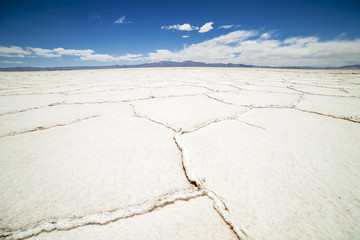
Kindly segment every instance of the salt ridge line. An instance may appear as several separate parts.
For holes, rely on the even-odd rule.
[[[177,130],[173,128],[173,127],[166,123],[161,122],[153,119],[147,116],[143,116],[137,112],[135,107],[134,104],[130,103],[128,104],[131,106],[135,117],[140,118],[142,118],[148,120],[152,122],[163,126],[175,132],[177,131]]]
[[[246,108],[246,109],[231,116],[226,117],[222,118],[217,118],[211,119],[201,123],[202,124],[197,125],[192,128],[188,130],[184,130],[180,129],[181,134],[191,133],[208,126],[212,124],[224,121],[233,120],[237,120],[238,117],[243,114],[251,110],[251,108]]]
[[[217,196],[215,192],[203,186],[203,182],[198,178],[194,171],[192,167],[191,162],[188,157],[187,150],[184,146],[181,136],[182,134],[189,133],[196,131],[213,123],[219,122],[227,120],[233,120],[237,119],[239,115],[243,114],[249,111],[251,109],[245,109],[245,111],[240,112],[233,116],[227,117],[223,119],[217,119],[208,121],[188,131],[176,130],[169,125],[169,124],[158,121],[152,119],[147,116],[143,116],[138,113],[134,105],[131,102],[130,105],[133,108],[134,116],[137,117],[146,119],[157,124],[159,124],[175,132],[173,138],[175,143],[179,149],[181,153],[182,158],[182,162],[185,175],[190,183],[192,184],[200,190],[204,192],[206,196],[213,200],[215,209],[223,219],[230,227],[233,231],[238,239],[243,240],[249,238],[245,231],[243,226],[238,226],[233,220],[229,211],[225,204],[221,198]]]
[[[349,98],[360,98],[359,96],[351,95],[346,96],[344,95],[327,94],[319,93],[313,93],[302,90],[296,89],[294,86],[290,85],[291,86],[287,86],[287,88],[301,93],[304,94],[312,95],[323,96],[336,97],[347,98],[351,97]],[[344,91],[341,89],[339,89],[333,88],[337,90]]]
[[[68,126],[74,124],[91,119],[99,117],[101,117],[101,115],[93,115],[91,116],[90,116],[74,120],[70,122],[58,124],[53,125],[49,126],[40,126],[33,129],[28,130],[20,132],[11,132],[7,134],[3,135],[0,136],[0,138],[11,136],[14,136],[27,133],[38,131],[41,131],[57,127],[61,127]]]
[[[187,156],[187,150],[182,142],[181,137],[182,134],[189,133],[196,131],[211,124],[223,121],[230,120],[236,120],[240,115],[246,113],[251,109],[246,109],[243,111],[232,116],[221,119],[212,119],[201,124],[188,131],[184,131],[181,129],[177,130],[171,127],[169,124],[157,121],[152,119],[147,116],[141,116],[136,110],[135,106],[130,103],[133,109],[135,117],[140,117],[161,125],[175,132],[174,139],[175,142],[181,152],[182,156],[182,162],[184,171],[187,178],[192,184],[200,189],[204,190],[207,196],[214,201],[214,207],[215,209],[223,219],[230,227],[234,232],[238,239],[247,239],[249,238],[244,230],[242,230],[246,228],[237,226],[233,220],[224,202],[217,196],[215,192],[211,190],[204,187],[202,181],[198,178],[193,170],[191,163]]]
[[[204,186],[202,181],[197,177],[193,168],[192,167],[191,162],[188,156],[187,150],[185,147],[181,137],[182,132],[176,132],[174,136],[174,140],[178,147],[182,153],[182,160],[185,173],[189,181],[196,186],[205,193],[208,197],[214,201],[214,207],[227,224],[231,227],[238,239],[242,240],[249,239],[248,234],[247,236],[244,226],[238,226],[233,219],[228,209],[223,201],[217,196],[215,192],[209,189]]]
[[[145,214],[154,210],[161,207],[174,203],[179,200],[188,200],[196,198],[205,195],[205,191],[201,189],[196,189],[192,188],[181,191],[165,195],[161,197],[155,201],[150,202],[150,201],[144,203],[140,205],[136,205],[125,209],[121,209],[111,212],[107,212],[99,214],[93,214],[77,218],[56,219],[48,222],[43,223],[40,225],[23,230],[19,230],[11,232],[0,232],[0,238],[15,240],[24,239],[37,235],[43,232],[50,232],[56,230],[70,230],[79,227],[85,226],[91,224],[103,225],[112,222],[137,215]]]
[[[223,99],[214,97],[209,95],[204,95],[207,97],[216,101],[220,102],[224,104],[236,106],[251,108],[251,109],[254,108],[291,108],[294,106],[286,105],[277,105],[273,104],[262,106],[256,106],[252,104],[237,104],[224,101]],[[298,103],[299,99],[296,103],[297,105]],[[300,95],[298,94],[297,94],[295,95]]]
[[[119,103],[127,103],[139,101],[150,100],[156,98],[154,97],[150,97],[149,95],[149,97],[130,99],[119,100],[109,101],[104,101],[84,102],[66,102],[66,100],[65,100],[61,102],[57,102],[46,105],[45,105],[34,107],[13,111],[2,113],[0,113],[0,117],[5,115],[18,113],[30,111],[39,109],[51,107],[59,105],[77,105],[98,104]],[[157,98],[176,98],[192,96],[201,96],[204,94],[186,94],[182,95],[170,96],[156,97]],[[27,94],[30,95],[34,95],[32,94]]]
[[[291,109],[299,111],[308,113],[315,114],[327,117],[338,119],[349,121],[355,123],[360,123],[360,119],[352,117],[352,116],[348,117],[340,116],[334,116],[336,115],[322,113],[299,108],[296,106],[298,105],[305,99],[307,95],[317,95],[315,94],[302,93],[304,94],[300,95],[298,100],[294,102],[295,103],[291,106],[272,105],[262,106],[246,105],[234,104],[223,101],[222,99],[218,99],[214,97],[206,95],[208,98],[221,102],[225,104],[232,105],[249,108],[249,110],[254,109],[276,108],[283,109]],[[338,96],[324,95],[322,96],[337,97],[345,97],[343,96]],[[229,119],[225,119],[223,120],[227,120]],[[187,133],[189,132],[185,132],[183,133]]]

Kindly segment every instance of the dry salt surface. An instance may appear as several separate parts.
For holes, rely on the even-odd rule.
[[[253,239],[360,239],[360,70],[304,70],[209,68],[153,68],[149,69],[131,69],[37,72],[0,72],[0,239]]]

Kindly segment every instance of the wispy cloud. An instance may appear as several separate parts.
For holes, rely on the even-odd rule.
[[[346,32],[344,32],[335,37],[338,39],[341,39],[345,37],[348,33]]]
[[[31,53],[32,52],[23,49],[23,48],[15,46],[6,47],[4,46],[0,46],[0,57],[12,57],[23,58],[27,55],[30,55]]]
[[[125,18],[127,17],[123,16],[113,22],[116,24],[119,24],[130,23],[130,21],[125,21]]]
[[[329,41],[321,41],[316,37],[312,36],[308,37],[295,37],[282,40],[271,39],[271,32],[260,33],[260,32],[251,30],[247,31],[236,31],[202,42],[185,47],[179,51],[173,51],[166,49],[160,49],[153,52],[149,53],[147,59],[154,61],[161,61],[165,60],[174,61],[183,61],[187,60],[200,61],[211,63],[217,62],[228,63],[237,63],[267,66],[316,66],[320,67],[335,66],[341,66],[353,63],[360,63],[360,39],[350,40],[342,40],[336,39]]]
[[[161,29],[167,30],[171,30],[171,29],[175,30],[184,31],[188,31],[199,30],[199,28],[195,26],[191,26],[191,25],[187,23],[183,23],[185,24],[179,25],[179,24],[167,26],[162,26]]]
[[[189,35],[183,35],[182,38],[189,38]]]
[[[235,25],[223,25],[218,27],[220,29],[229,29],[233,27]]]
[[[213,26],[213,22],[209,22],[205,24],[200,28],[199,33],[204,33],[209,31],[213,29],[212,24]]]
[[[24,62],[20,61],[1,61],[1,63],[10,64],[21,64]]]

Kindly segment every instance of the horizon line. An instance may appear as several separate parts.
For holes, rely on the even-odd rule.
[[[103,69],[131,68],[158,68],[165,67],[163,68],[172,67],[213,67],[217,68],[219,67],[242,68],[261,68],[284,69],[330,69],[360,69],[360,63],[356,64],[346,65],[338,67],[326,66],[328,67],[296,66],[264,66],[252,65],[236,63],[209,63],[187,60],[185,61],[163,61],[146,63],[132,64],[127,64],[119,65],[121,64],[107,65],[97,65],[91,66],[87,65],[75,66],[47,66],[35,67],[29,66],[7,67],[0,67],[0,71],[6,71],[4,72],[15,71],[45,71],[68,70],[80,70]],[[166,64],[161,66],[156,64]],[[179,63],[181,65],[175,65]]]

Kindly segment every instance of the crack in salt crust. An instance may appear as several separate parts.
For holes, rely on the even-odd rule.
[[[214,201],[214,207],[227,224],[229,225],[239,239],[248,239],[246,232],[244,227],[236,224],[231,215],[223,200],[219,198],[217,194],[213,191],[205,187],[203,183],[197,176],[193,168],[186,149],[182,140],[181,135],[184,133],[179,132],[175,132],[174,139],[178,147],[182,154],[182,160],[184,169],[187,177],[189,181],[200,189],[202,189],[207,196]]]
[[[38,131],[48,130],[49,129],[57,127],[62,127],[67,126],[81,122],[87,120],[99,117],[102,117],[99,115],[92,115],[94,116],[84,117],[86,118],[77,119],[73,121],[67,123],[59,124],[54,125],[45,127],[40,126],[30,130],[19,132],[11,132],[7,134],[0,136],[0,138],[22,134]]]
[[[186,190],[177,192],[163,196],[159,197],[157,200],[153,201],[146,202],[140,205],[131,206],[125,209],[121,209],[109,212],[87,215],[82,217],[74,218],[61,219],[57,219],[39,224],[39,225],[11,232],[0,232],[0,237],[8,239],[25,239],[39,234],[43,232],[50,232],[56,230],[69,230],[91,224],[103,225],[122,219],[134,216],[148,213],[154,210],[165,206],[173,203],[180,200],[188,200],[196,198],[202,196],[206,193],[200,189],[188,189]]]

